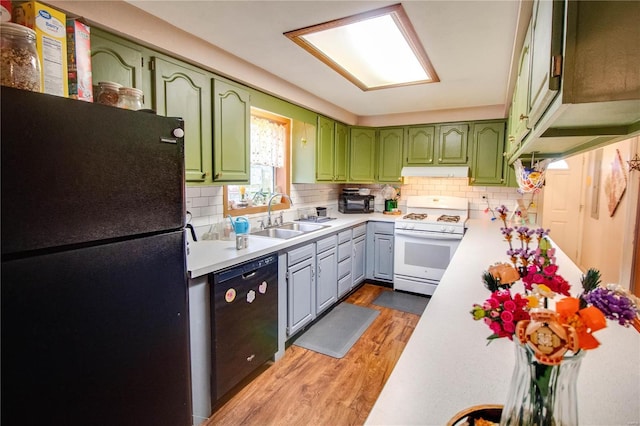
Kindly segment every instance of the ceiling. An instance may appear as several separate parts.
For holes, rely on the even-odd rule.
[[[519,38],[518,21],[521,0],[497,0],[402,1],[403,5],[440,79],[438,83],[391,88],[364,92],[284,36],[285,32],[397,3],[397,1],[147,1],[128,0],[129,3],[329,102],[360,117],[458,109],[504,106],[511,94],[512,58]]]

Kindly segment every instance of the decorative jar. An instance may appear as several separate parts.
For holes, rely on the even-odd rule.
[[[118,92],[119,96],[118,104],[117,106],[124,109],[134,110],[138,110],[143,109],[143,94],[142,90],[134,88],[126,87],[121,87]]]

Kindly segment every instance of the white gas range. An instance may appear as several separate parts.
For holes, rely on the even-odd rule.
[[[466,222],[468,218],[468,202],[466,198],[446,196],[409,196],[407,200],[407,214],[395,220],[394,289],[429,295],[433,294],[452,257],[464,235]]]

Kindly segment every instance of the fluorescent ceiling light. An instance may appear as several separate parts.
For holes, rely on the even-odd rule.
[[[406,85],[430,83],[440,81],[429,60],[402,6],[398,4],[391,6],[285,33],[286,36],[356,85],[364,91]]]

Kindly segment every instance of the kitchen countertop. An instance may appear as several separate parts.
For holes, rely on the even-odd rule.
[[[187,257],[187,270],[191,279],[246,261],[265,255],[287,249],[340,231],[368,221],[395,221],[399,216],[380,213],[358,214],[347,214],[335,213],[331,215],[337,219],[320,223],[329,226],[324,229],[312,232],[286,240],[257,236],[249,234],[248,248],[239,250],[235,248],[235,239],[231,241],[219,240],[208,240],[193,242],[189,242],[189,253]]]
[[[474,322],[469,312],[474,303],[482,303],[489,295],[481,280],[481,274],[491,264],[498,261],[506,261],[507,244],[500,233],[500,223],[477,219],[469,221],[469,228],[440,283],[366,421],[366,425],[444,425],[458,412],[471,406],[485,404],[504,404],[514,364],[514,343],[506,339],[498,339],[487,346],[488,327],[482,321]],[[609,320],[608,327],[593,334],[601,343],[600,347],[587,353],[583,360],[578,380],[578,408],[580,425],[640,425],[640,334],[632,328],[624,328]],[[572,295],[581,292],[580,278],[583,274],[561,250],[557,250],[559,273],[572,284]]]

